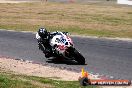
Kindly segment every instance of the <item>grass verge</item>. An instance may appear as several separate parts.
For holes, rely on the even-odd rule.
[[[17,75],[9,73],[3,72],[5,73],[0,73],[0,88],[85,88],[81,86],[80,87],[79,82],[75,81],[59,81],[47,78],[32,76],[21,75]],[[94,86],[86,86],[88,87],[84,87],[87,88],[98,88]]]
[[[10,4],[8,3],[4,4],[0,3],[0,9],[1,13],[0,14],[0,29],[7,29],[21,31],[37,31],[39,27],[43,27],[44,26],[51,31],[54,31],[58,30],[63,31],[67,31],[73,34],[91,35],[103,37],[127,37],[132,38],[132,11],[130,6],[118,5],[114,3],[109,4],[109,2],[105,2],[108,4],[102,3],[89,3],[85,4],[73,3],[72,4],[68,3],[53,3],[49,2],[47,3],[41,2],[35,3],[24,3]]]

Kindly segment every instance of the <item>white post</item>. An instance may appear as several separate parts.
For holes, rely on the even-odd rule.
[[[117,0],[118,5],[119,4],[123,4],[132,5],[132,1],[128,0]]]

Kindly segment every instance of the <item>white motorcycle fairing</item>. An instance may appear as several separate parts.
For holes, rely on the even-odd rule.
[[[52,48],[52,52],[51,57],[53,57],[57,58],[58,57],[62,57],[66,59],[75,60],[77,63],[78,61],[78,64],[84,65],[85,63],[85,59],[80,52],[78,52],[75,48],[71,39],[68,35],[65,34],[65,32],[55,32],[55,33],[51,33],[51,37],[50,42],[49,40],[50,44],[51,48]],[[38,41],[40,37],[40,35],[39,37],[37,33],[36,38]],[[45,48],[43,44],[42,43],[43,48]],[[53,34],[53,37],[52,35]]]
[[[66,50],[68,46],[69,47],[73,46],[73,42],[72,42],[71,38],[70,38],[66,35],[61,32],[59,32],[50,40],[50,44],[52,47],[57,46],[55,47],[56,51],[60,52],[58,53],[64,55],[65,53],[64,54],[65,50],[65,48]]]

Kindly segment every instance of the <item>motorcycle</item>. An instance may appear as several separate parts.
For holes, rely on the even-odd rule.
[[[73,43],[72,39],[69,37],[67,32],[58,32],[57,34],[53,36],[50,40],[50,44],[52,48],[52,53],[53,51],[52,57],[57,57],[55,58],[59,57],[63,57],[63,58],[77,61],[78,64],[83,64],[81,65],[85,64],[85,59],[81,54],[81,53],[76,50]]]

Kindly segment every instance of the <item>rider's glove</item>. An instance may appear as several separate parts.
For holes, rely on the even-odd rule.
[[[66,32],[62,32],[63,34],[68,35],[70,33]]]

